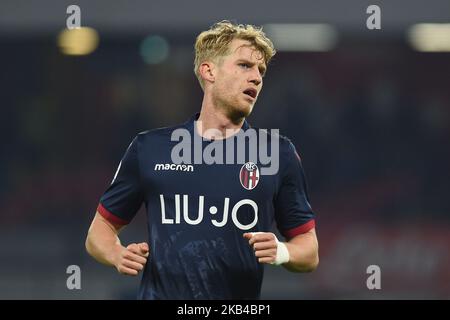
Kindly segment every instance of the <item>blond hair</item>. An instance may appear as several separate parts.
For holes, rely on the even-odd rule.
[[[199,72],[199,65],[205,61],[210,60],[216,62],[217,57],[218,58],[229,54],[229,45],[232,40],[237,39],[246,40],[250,42],[255,48],[261,52],[267,65],[275,54],[276,51],[271,40],[266,36],[261,27],[257,27],[252,25],[234,24],[227,20],[224,20],[215,24],[208,30],[204,31],[198,35],[195,44],[195,50],[194,71],[203,89],[204,82]]]

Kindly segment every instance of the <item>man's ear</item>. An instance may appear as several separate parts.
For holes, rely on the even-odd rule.
[[[216,71],[215,67],[216,67],[214,63],[208,61],[204,61],[199,67],[199,72],[204,82],[214,82],[215,80]]]

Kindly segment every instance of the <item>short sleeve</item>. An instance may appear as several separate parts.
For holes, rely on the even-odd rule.
[[[140,177],[138,155],[138,138],[136,137],[129,146],[120,162],[115,175],[111,184],[101,198],[97,210],[104,218],[113,223],[123,225],[127,224],[132,220],[139,209],[143,201],[142,187],[140,181]]]
[[[307,184],[300,158],[293,144],[289,140],[287,149],[282,155],[283,159],[279,159],[285,163],[281,172],[281,183],[275,201],[275,217],[278,228],[282,235],[289,239],[306,232],[315,227],[315,221],[313,212],[310,203],[307,188]]]

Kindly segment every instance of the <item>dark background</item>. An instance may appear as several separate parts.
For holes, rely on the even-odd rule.
[[[327,23],[336,27],[339,37],[336,47],[328,52],[279,52],[269,66],[262,91],[249,122],[256,127],[277,128],[294,142],[302,158],[309,184],[311,201],[316,214],[321,261],[318,270],[311,274],[293,274],[281,268],[267,267],[263,288],[263,299],[367,299],[416,298],[433,299],[450,297],[450,261],[448,252],[450,217],[449,191],[450,135],[450,53],[426,53],[414,51],[406,40],[407,27],[419,22],[450,22],[450,3],[446,1],[338,1],[252,1],[246,2],[102,1],[1,1],[0,6],[0,138],[2,147],[0,164],[0,299],[134,299],[139,279],[118,275],[115,270],[96,263],[85,253],[84,240],[100,196],[108,186],[125,149],[137,132],[183,122],[200,109],[202,92],[193,72],[193,45],[197,34],[218,20],[231,19],[240,23]],[[83,25],[95,28],[101,37],[98,48],[87,56],[66,56],[59,51],[56,38],[66,23],[68,4],[80,5]],[[169,55],[162,63],[150,65],[141,58],[140,49],[143,39],[151,34],[163,37],[169,45]],[[146,236],[143,210],[122,234],[122,243],[143,241]],[[371,3],[381,6],[382,30],[368,30],[366,9]],[[70,264],[81,267],[81,290],[68,290],[66,269]],[[366,285],[368,265],[378,265],[381,269],[381,290],[369,290]]]

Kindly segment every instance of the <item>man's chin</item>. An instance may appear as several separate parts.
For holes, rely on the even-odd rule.
[[[248,117],[251,113],[253,109],[253,104],[248,104],[248,105],[236,107],[231,110],[231,112],[232,118],[239,119],[244,117],[244,118]]]
[[[247,118],[250,114],[250,112],[245,112],[242,110],[235,110],[229,113],[229,119],[230,119],[234,122],[238,123],[238,122],[242,121],[242,118]]]
[[[224,106],[225,107],[224,109],[227,115],[227,117],[233,121],[237,121],[238,122],[242,120],[242,118],[247,118],[251,113],[253,109],[254,104],[247,101],[244,103],[240,102],[239,104],[235,103],[236,104],[231,104],[231,103]]]

